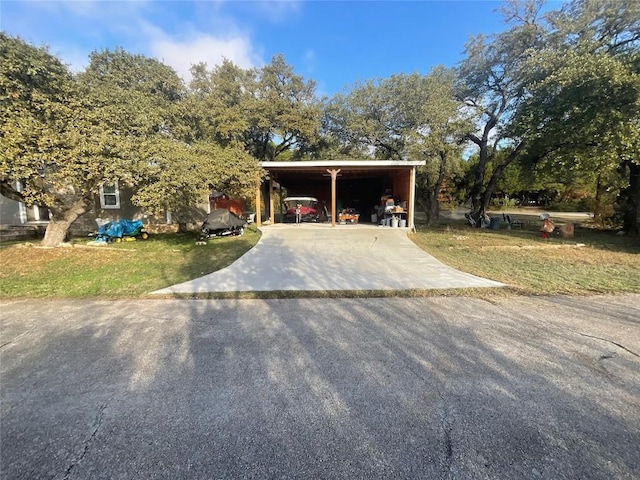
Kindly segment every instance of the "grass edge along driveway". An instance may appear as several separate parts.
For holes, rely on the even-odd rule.
[[[459,295],[477,297],[515,295],[578,295],[640,293],[640,237],[618,236],[608,231],[579,228],[574,239],[541,238],[536,225],[529,225],[521,230],[480,230],[469,227],[461,222],[449,221],[435,228],[420,227],[409,237],[420,247],[444,263],[459,270],[507,284],[507,288],[391,291],[251,292],[185,295],[190,298],[307,298],[311,296],[332,298],[363,297]],[[85,238],[76,240],[67,248],[46,249],[38,247],[36,242],[0,244],[0,298],[140,298],[157,289],[190,280],[226,267],[253,247],[260,239],[260,232],[250,228],[244,236],[222,238],[209,241],[207,245],[196,245],[194,235],[156,235],[146,241],[128,242],[100,247],[89,247]]]

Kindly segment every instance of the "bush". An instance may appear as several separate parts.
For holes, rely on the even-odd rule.
[[[518,199],[512,198],[494,198],[491,202],[492,209],[501,210],[510,209],[518,207],[520,203]]]
[[[548,206],[547,209],[551,211],[579,212],[587,212],[592,211],[593,205],[593,199],[586,197],[585,198],[575,199],[568,199],[552,201]]]

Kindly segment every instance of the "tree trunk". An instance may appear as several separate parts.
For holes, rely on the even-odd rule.
[[[438,199],[433,197],[432,190],[419,192],[416,199],[422,210],[425,213],[427,226],[432,226],[438,221],[439,217],[439,203]]]
[[[602,183],[601,175],[602,174],[598,173],[597,178],[596,188],[596,192],[593,211],[594,215],[594,219],[599,225],[604,225],[604,220],[602,210],[602,196],[605,189],[604,185]]]
[[[470,192],[471,208],[470,217],[477,222],[477,226],[481,226],[479,220],[485,213],[482,202],[482,197],[486,167],[488,160],[488,149],[485,138],[481,144],[479,144],[480,149],[479,156],[479,161],[474,172],[474,181]]]
[[[438,176],[435,183],[430,183],[428,178],[425,182],[419,182],[417,200],[426,216],[427,226],[433,226],[438,222],[440,209],[439,202],[439,194],[443,184],[446,172],[447,158],[445,152],[440,152],[440,160]]]
[[[623,222],[623,231],[627,233],[636,234],[640,234],[640,164],[629,161],[624,162],[629,170],[629,186],[620,193],[620,202],[622,210]]]
[[[65,241],[69,229],[72,223],[80,216],[89,210],[90,202],[86,199],[82,198],[69,205],[63,205],[50,207],[52,215],[46,230],[42,245],[48,247],[56,247]]]
[[[524,147],[524,142],[521,142],[504,160],[494,167],[489,181],[481,195],[479,205],[478,216],[473,216],[474,211],[472,211],[472,218],[477,221],[476,226],[481,226],[482,222],[478,221],[482,216],[484,216],[489,207],[493,193],[494,193],[506,167],[516,159]]]

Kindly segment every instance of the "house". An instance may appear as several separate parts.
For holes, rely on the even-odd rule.
[[[93,207],[73,223],[70,229],[72,235],[85,235],[96,231],[101,224],[118,219],[139,219],[144,221],[146,230],[152,233],[173,232],[178,231],[179,225],[178,220],[187,224],[187,228],[199,228],[204,218],[211,208],[208,199],[203,199],[202,203],[188,209],[187,215],[177,219],[169,212],[160,217],[148,215],[139,207],[133,205],[131,201],[134,191],[128,188],[120,189],[117,182],[115,184],[102,186],[98,195],[95,196]],[[4,232],[3,237],[7,238],[27,236],[33,236],[37,231],[44,232],[51,216],[47,208],[37,206],[29,207],[22,202],[16,201],[0,195],[0,229]]]
[[[22,202],[19,202],[0,195],[0,240],[8,240],[28,238],[36,236],[39,232],[42,233],[49,221],[49,213],[48,209],[37,206],[33,206],[29,207]]]

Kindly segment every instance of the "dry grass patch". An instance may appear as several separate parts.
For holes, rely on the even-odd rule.
[[[522,293],[529,294],[571,294],[578,295],[598,293],[640,293],[640,241],[639,237],[617,236],[613,233],[584,228],[579,228],[574,239],[562,239],[558,237],[543,239],[537,230],[477,230],[461,223],[435,228],[419,228],[412,238],[415,243],[447,265],[469,273],[504,283]]]

